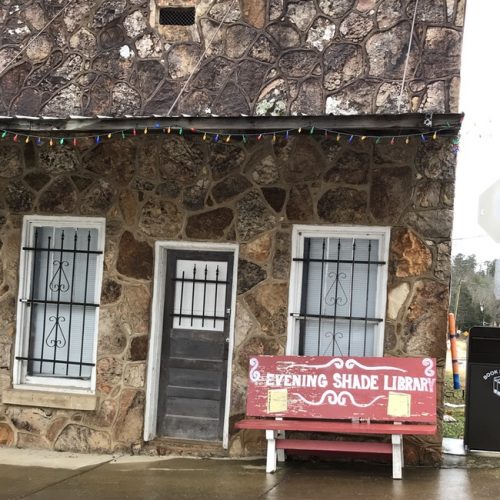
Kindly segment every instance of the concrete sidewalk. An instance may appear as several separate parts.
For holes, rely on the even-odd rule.
[[[384,499],[446,499],[500,499],[500,458],[477,457],[470,460],[457,456],[446,466],[440,469],[424,468],[405,468],[403,481],[392,480],[390,466],[377,465],[306,461],[302,462],[288,462],[272,475],[264,473],[264,460],[215,460],[203,459],[96,456],[8,449],[0,449],[0,499],[93,499],[180,499],[229,499],[244,500],[248,499],[295,500],[342,498]]]

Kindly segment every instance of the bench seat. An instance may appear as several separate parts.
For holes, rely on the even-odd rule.
[[[354,434],[391,435],[396,434],[403,435],[432,435],[436,433],[437,429],[437,424],[413,424],[369,423],[362,422],[356,423],[333,421],[315,420],[285,419],[281,420],[262,418],[263,419],[256,418],[254,419],[245,419],[238,422],[234,425],[238,429],[250,429],[263,430],[286,431],[320,432],[346,434]]]

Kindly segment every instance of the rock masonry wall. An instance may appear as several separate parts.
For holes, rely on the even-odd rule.
[[[174,112],[195,115],[301,115],[424,112],[458,112],[460,57],[465,0],[420,0],[401,108],[398,103],[416,0],[90,0],[74,2],[41,33],[44,26],[65,6],[63,1],[3,0],[0,7],[0,115],[54,116],[83,115],[133,115],[166,114],[192,72],[193,77]],[[196,6],[197,26],[184,28],[159,26],[155,18],[157,8],[171,5]],[[198,67],[197,62],[206,48],[207,53]],[[26,48],[12,65],[20,47]],[[221,31],[217,30],[227,11]]]
[[[141,450],[145,397],[145,378],[153,271],[153,247],[156,240],[201,240],[238,242],[240,250],[231,416],[243,415],[249,355],[283,353],[285,345],[291,231],[293,223],[387,225],[393,227],[390,256],[385,354],[434,356],[444,365],[455,157],[449,138],[376,145],[372,140],[350,142],[305,134],[286,139],[255,141],[243,144],[203,142],[200,137],[149,136],[93,144],[82,141],[79,147],[0,143],[0,388],[8,388],[11,381],[22,216],[29,213],[105,216],[107,221],[105,259],[97,364],[97,411],[75,411],[25,407],[0,404],[0,443],[13,446],[99,452]],[[438,460],[440,444],[436,438],[421,446],[407,446],[407,458],[412,463]],[[243,432],[232,438],[230,452],[235,455],[253,454],[261,444],[253,432]]]

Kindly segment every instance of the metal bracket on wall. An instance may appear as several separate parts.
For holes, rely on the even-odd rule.
[[[425,115],[424,121],[424,125],[429,128],[431,128],[433,125],[433,114],[431,113],[429,113]]]

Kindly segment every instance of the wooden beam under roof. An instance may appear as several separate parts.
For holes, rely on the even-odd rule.
[[[225,133],[251,133],[292,130],[300,128],[308,129],[314,126],[318,129],[357,134],[393,136],[428,132],[438,130],[441,135],[456,135],[460,129],[464,114],[415,114],[381,115],[303,116],[269,117],[258,116],[224,117],[192,117],[186,116],[174,117],[152,116],[140,117],[136,116],[118,117],[71,117],[65,118],[12,116],[14,117],[0,117],[0,130],[33,134],[40,133],[100,133],[147,128],[153,132],[155,129],[162,130],[169,127],[181,127],[187,131],[194,128],[198,131],[215,131]]]

